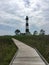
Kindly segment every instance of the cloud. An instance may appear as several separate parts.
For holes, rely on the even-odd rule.
[[[14,32],[4,30],[0,30],[0,36],[5,35],[15,35]]]
[[[0,11],[0,17],[7,20],[8,19],[15,19],[19,21],[24,22],[22,21],[24,20],[19,17],[12,14],[6,13],[8,12]]]
[[[48,8],[49,4],[49,0],[0,0],[0,24],[4,25],[7,26],[5,25],[10,26],[16,28],[14,29],[19,28],[21,31],[22,29],[22,33],[24,30],[23,29],[23,25],[25,29],[25,16],[28,15],[29,17],[29,22],[30,28],[33,27],[34,24],[34,28],[41,29],[39,28],[43,28],[43,25],[45,29],[47,23],[49,28],[49,6]]]

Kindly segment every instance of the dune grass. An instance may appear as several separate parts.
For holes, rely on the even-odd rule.
[[[47,35],[43,36],[35,36],[31,35],[31,36],[19,35],[20,36],[15,36],[13,37],[21,41],[30,46],[34,48],[37,48],[38,50],[49,63],[49,36],[48,35],[46,36]]]
[[[0,36],[0,65],[9,65],[9,64],[12,59],[14,55],[17,50],[17,48],[11,39],[11,37],[9,36]]]

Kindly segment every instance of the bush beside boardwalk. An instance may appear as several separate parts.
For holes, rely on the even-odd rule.
[[[1,36],[0,39],[0,65],[9,65],[10,62],[14,55],[17,50],[17,48],[11,39],[11,36]]]
[[[30,46],[34,48],[37,48],[42,55],[43,55],[45,59],[49,62],[49,35],[41,36],[43,35],[37,36],[32,36],[34,35],[29,36],[21,35],[17,35],[19,36],[15,36],[13,37],[21,41]]]

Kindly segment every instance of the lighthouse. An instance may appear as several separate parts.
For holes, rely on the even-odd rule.
[[[29,19],[27,15],[25,21],[26,19],[26,35],[27,35],[31,34],[29,32],[29,26],[28,21]]]

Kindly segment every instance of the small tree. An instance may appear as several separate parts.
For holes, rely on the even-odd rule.
[[[18,35],[20,34],[20,30],[18,28],[16,31],[15,29],[15,34]]]
[[[41,29],[39,34],[41,35],[45,35],[45,31],[42,29]]]
[[[36,31],[34,31],[33,35],[37,35],[39,33]]]

